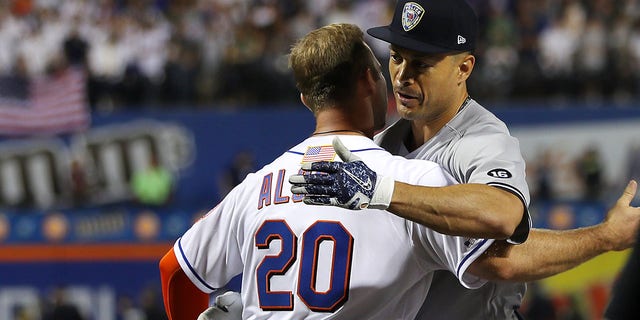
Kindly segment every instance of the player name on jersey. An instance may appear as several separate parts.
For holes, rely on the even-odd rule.
[[[282,204],[290,202],[288,201],[299,202],[303,200],[304,195],[294,195],[287,191],[287,195],[283,195],[283,186],[287,176],[285,169],[280,169],[277,174],[275,185],[273,184],[274,172],[270,172],[263,177],[263,180],[259,195],[258,204],[258,209],[262,209],[264,206],[268,206],[272,204]]]

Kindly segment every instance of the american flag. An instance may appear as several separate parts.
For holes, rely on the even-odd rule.
[[[315,146],[309,147],[303,157],[302,162],[303,163],[321,161],[333,161],[336,154],[332,146],[328,145],[329,146]]]
[[[83,70],[73,68],[68,68],[50,76],[41,76],[29,79],[7,76],[0,77],[0,136],[16,136],[70,133],[85,130],[91,124],[86,92],[86,78]]]

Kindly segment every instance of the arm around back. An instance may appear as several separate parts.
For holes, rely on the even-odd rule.
[[[479,258],[469,268],[469,272],[474,275],[488,280],[524,282],[539,280],[568,270],[581,264],[605,252],[625,250],[633,246],[640,222],[640,208],[629,206],[636,193],[637,185],[636,181],[631,181],[617,202],[608,212],[604,221],[599,224],[593,226],[569,230],[556,230],[532,229],[528,239],[525,243],[518,245],[511,245],[503,241],[496,242]]]
[[[419,223],[443,234],[479,238],[505,239],[511,237],[525,214],[525,208],[522,200],[512,193],[500,188],[482,184],[467,184],[433,187],[420,186],[400,182],[378,174],[372,170],[337,139],[333,139],[334,150],[344,162],[318,162],[303,164],[304,174],[292,175],[288,181],[292,184],[291,193],[304,195],[304,201],[308,204],[334,205],[349,209],[361,209],[365,207],[354,205],[365,200],[367,204],[377,204],[371,208],[383,208],[399,216]],[[374,188],[364,188],[364,181],[375,181]],[[388,185],[379,181],[390,181]]]
[[[524,205],[519,197],[502,189],[482,184],[460,184],[443,187],[425,187],[396,182],[394,191],[388,211],[402,217],[422,224],[444,234],[481,238],[506,239],[511,236],[522,219],[525,211]]]

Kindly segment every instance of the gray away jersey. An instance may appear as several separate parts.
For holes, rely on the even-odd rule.
[[[511,136],[505,124],[474,100],[469,100],[459,113],[432,138],[414,151],[409,152],[404,143],[406,137],[411,134],[410,122],[402,119],[395,123],[375,137],[375,142],[393,154],[405,156],[407,158],[433,161],[439,164],[460,183],[479,183],[501,188],[518,196],[527,209],[530,200],[528,186],[525,179],[525,163],[522,157],[517,139]],[[490,282],[478,290],[469,290],[462,287],[447,274],[442,272],[436,272],[428,295],[417,319],[443,320],[496,319],[517,319],[514,309],[519,307],[526,290],[525,283],[502,283]],[[509,242],[518,244],[526,241],[531,225],[530,216],[526,208],[523,219]]]
[[[242,273],[243,319],[381,319],[414,319],[429,289],[434,270],[443,270],[454,274],[460,283],[469,288],[476,288],[487,282],[468,273],[467,268],[492,244],[493,240],[445,236],[423,226],[381,210],[353,211],[331,206],[312,206],[302,203],[302,197],[291,195],[288,177],[300,170],[301,163],[336,158],[331,143],[333,136],[318,136],[307,139],[255,173],[251,174],[203,218],[194,224],[174,245],[174,251],[183,270],[200,291],[209,292],[224,285],[235,276]],[[392,156],[365,137],[343,135],[340,139],[369,166],[380,173],[408,183],[443,187],[455,181],[435,163]]]

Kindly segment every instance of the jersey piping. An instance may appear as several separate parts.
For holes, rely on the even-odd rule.
[[[379,148],[363,148],[365,149],[361,149],[349,150],[353,153],[368,151],[381,151],[385,149]],[[300,152],[291,150],[288,150],[287,153],[289,153],[297,155],[304,155],[304,152]]]
[[[209,290],[213,291],[217,288],[215,288],[206,283],[196,271],[188,260],[182,248],[181,241],[182,238],[178,238],[177,245],[180,252],[180,255],[182,259],[179,259],[180,264],[184,263],[188,268],[191,272],[187,274],[189,278],[195,277],[195,279],[197,279],[199,284],[200,284]]]

